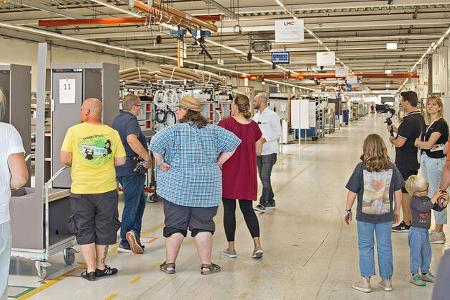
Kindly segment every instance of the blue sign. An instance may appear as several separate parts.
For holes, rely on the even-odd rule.
[[[275,64],[289,64],[289,52],[272,52],[271,55],[272,63]]]

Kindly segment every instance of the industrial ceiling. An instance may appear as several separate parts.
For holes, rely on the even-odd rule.
[[[199,54],[201,50],[191,37],[186,37],[187,51],[187,66],[204,67],[212,71],[233,76],[252,74],[287,78],[289,74],[319,73],[316,66],[316,52],[335,51],[338,66],[346,66],[356,74],[379,74],[378,78],[362,77],[362,85],[367,90],[397,90],[405,80],[395,74],[408,74],[422,55],[448,31],[450,24],[450,0],[410,0],[368,1],[308,0],[304,1],[284,0],[219,0],[185,1],[174,0],[160,3],[162,8],[172,7],[193,17],[220,16],[221,21],[216,21],[217,31],[206,38],[205,45],[213,60]],[[0,35],[10,37],[36,41],[46,40],[58,45],[160,62],[177,64],[177,37],[170,34],[170,27],[163,24],[98,24],[42,27],[38,25],[39,20],[152,17],[132,7],[134,1],[118,0],[84,0],[76,1],[54,0],[2,0],[0,4]],[[306,30],[304,42],[284,44],[275,43],[274,22],[278,19],[290,19],[294,17],[304,20]],[[273,50],[285,50],[290,52],[290,64],[272,68],[270,52],[254,53],[251,62],[247,56],[252,41],[271,41]],[[277,80],[305,86],[310,81],[281,78]],[[386,43],[397,43],[397,50],[386,50]],[[393,76],[382,76],[389,69]],[[151,23],[155,23],[157,18],[150,18]]]

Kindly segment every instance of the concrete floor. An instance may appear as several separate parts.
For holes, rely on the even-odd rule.
[[[346,193],[344,186],[361,154],[363,140],[368,133],[377,132],[387,137],[382,116],[369,116],[314,143],[285,146],[273,173],[273,183],[276,196],[277,208],[259,215],[262,237],[262,244],[265,252],[263,261],[251,260],[252,244],[247,229],[238,210],[237,244],[238,258],[232,259],[220,255],[220,251],[227,245],[224,234],[221,208],[216,219],[217,232],[214,238],[214,262],[222,266],[223,272],[209,276],[201,276],[198,271],[200,266],[192,238],[186,238],[177,263],[177,275],[166,275],[159,271],[158,266],[164,259],[164,240],[162,236],[163,216],[161,203],[147,205],[144,218],[144,235],[147,248],[144,255],[118,254],[116,245],[110,252],[108,264],[119,268],[119,274],[111,278],[88,282],[77,277],[83,268],[81,255],[77,254],[76,265],[66,268],[60,255],[52,258],[49,279],[41,282],[34,274],[34,265],[26,261],[13,261],[11,268],[10,286],[10,297],[22,294],[21,299],[194,299],[430,299],[433,286],[417,287],[409,283],[409,261],[407,234],[393,233],[394,263],[393,292],[384,292],[377,288],[370,294],[363,294],[352,289],[350,284],[358,278],[357,236],[355,222],[350,227],[343,224],[342,219]],[[433,255],[432,270],[436,270],[444,245],[433,245]],[[375,287],[378,277],[373,282]]]

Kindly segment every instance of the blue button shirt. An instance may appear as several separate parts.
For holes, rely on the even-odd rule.
[[[162,130],[153,137],[150,144],[150,150],[163,156],[165,161],[172,167],[168,172],[157,171],[157,193],[168,201],[182,206],[193,207],[214,207],[218,205],[222,198],[222,174],[217,162],[218,156],[223,152],[232,152],[237,148],[241,141],[237,136],[221,127],[214,125],[208,125],[200,129],[188,123],[178,123]]]
[[[137,136],[144,148],[148,151],[146,139],[142,132],[137,119],[134,115],[128,112],[124,111],[120,111],[119,115],[113,120],[112,127],[119,132],[119,134],[126,152],[126,163],[122,166],[116,167],[116,177],[128,176],[138,174],[132,171],[136,167],[136,162],[132,159],[137,156],[138,156],[130,147],[127,141],[127,135],[133,135]]]

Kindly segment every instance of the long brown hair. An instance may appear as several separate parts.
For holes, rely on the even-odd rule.
[[[365,138],[363,146],[363,153],[360,157],[364,164],[366,170],[370,172],[378,172],[392,168],[392,163],[387,153],[387,149],[385,144],[382,138],[377,134],[370,134]]]
[[[245,95],[241,94],[237,94],[234,100],[234,103],[237,107],[239,112],[243,114],[243,116],[247,119],[251,119],[250,104],[249,98]]]
[[[183,119],[179,120],[180,123],[191,123],[197,127],[199,129],[204,127],[210,122],[199,112],[198,112],[191,110],[188,109],[186,114]]]

